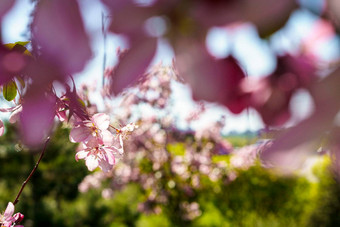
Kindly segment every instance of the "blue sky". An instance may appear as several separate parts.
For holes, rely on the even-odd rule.
[[[210,32],[207,38],[207,48],[217,57],[225,57],[232,51],[239,60],[246,71],[248,75],[257,77],[269,74],[275,67],[275,62],[273,54],[267,43],[258,38],[255,28],[251,26],[248,26],[233,32],[225,29],[213,28]],[[76,76],[78,83],[97,79],[97,83],[100,84],[102,74],[103,56],[104,52],[103,45],[103,37],[101,31],[101,14],[106,11],[100,4],[96,4],[97,1],[87,0],[81,0],[81,4],[87,30],[92,34],[92,43],[95,56],[83,71]],[[249,119],[245,111],[237,116],[230,113],[226,108],[213,104],[208,104],[209,109],[207,113],[195,127],[199,127],[206,126],[219,119],[222,115],[226,115],[226,127],[224,132],[228,132],[232,130],[243,131],[248,129],[253,130],[257,130],[263,126],[260,118],[256,112],[250,109]],[[294,44],[300,40],[310,29],[315,18],[312,14],[301,11],[294,14],[286,27],[274,37],[270,43],[273,48],[277,50],[286,49],[290,50],[294,48]],[[25,36],[29,16],[32,6],[29,0],[18,0],[17,3],[10,13],[4,18],[3,25],[3,40],[7,43],[28,40]],[[185,86],[179,85],[174,87],[174,97],[175,103],[174,112],[180,116],[185,116],[194,105],[190,97],[190,89]],[[302,119],[307,116],[312,105],[310,99],[306,93],[301,91],[297,97],[293,100],[296,118],[291,123]],[[127,47],[123,39],[117,36],[109,35],[107,41],[107,45],[106,52],[108,65],[113,65],[117,61],[115,52],[118,47]],[[157,54],[153,62],[157,63],[161,61],[165,64],[170,64],[172,60],[173,54],[172,50],[167,44],[165,40],[160,40]],[[337,54],[334,49],[334,43],[323,47],[322,52],[325,58],[334,58]]]

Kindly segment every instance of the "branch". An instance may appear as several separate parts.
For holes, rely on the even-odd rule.
[[[106,61],[106,44],[107,34],[105,26],[105,20],[106,18],[103,12],[102,13],[102,26],[103,42],[103,47],[104,51],[103,56],[103,74],[102,83],[102,87],[104,87],[105,83],[105,77]]]
[[[38,160],[36,164],[27,178],[23,183],[20,190],[15,199],[13,203],[13,205],[15,205],[19,202],[19,198],[24,188],[34,173],[38,167],[39,164],[45,153],[47,145],[50,139],[50,138],[49,136],[46,140],[44,147]]]

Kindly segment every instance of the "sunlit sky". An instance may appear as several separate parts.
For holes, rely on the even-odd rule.
[[[213,28],[207,38],[207,46],[209,51],[217,57],[224,57],[232,52],[239,60],[249,76],[263,76],[267,75],[274,69],[276,64],[271,51],[267,43],[258,38],[255,28],[251,26],[245,26],[236,30],[230,30],[218,28]],[[84,71],[75,76],[78,84],[86,81],[95,81],[100,84],[103,71],[103,59],[104,51],[103,36],[101,31],[102,19],[102,12],[107,15],[107,13],[99,1],[87,0],[80,1],[86,27],[89,33],[92,34],[92,44],[94,52],[94,57],[84,70]],[[213,104],[208,104],[208,111],[199,122],[194,124],[195,127],[205,127],[217,120],[224,114],[226,117],[226,125],[224,132],[236,131],[255,130],[259,129],[263,126],[260,118],[256,112],[250,109],[248,116],[245,110],[242,114],[236,116],[230,113],[226,108]],[[316,18],[312,14],[302,11],[293,14],[286,27],[274,37],[270,43],[275,50],[291,50],[310,30],[312,25]],[[18,0],[15,6],[5,17],[3,23],[3,41],[7,43],[27,40],[27,26],[29,17],[32,7],[29,0]],[[178,85],[173,87],[174,109],[174,113],[183,118],[180,122],[180,126],[185,126],[184,120],[188,113],[196,105],[191,101],[190,90],[187,86]],[[295,116],[291,123],[298,121],[307,116],[311,108],[311,103],[310,99],[306,93],[302,91],[293,100],[293,110]],[[115,54],[118,47],[128,47],[121,37],[109,35],[106,42],[107,65],[112,65],[116,63],[117,59]],[[154,65],[161,61],[165,64],[171,64],[173,56],[173,52],[165,40],[160,40],[157,53],[153,61]],[[324,58],[332,58],[338,54],[334,48],[334,42],[323,47],[322,53]]]

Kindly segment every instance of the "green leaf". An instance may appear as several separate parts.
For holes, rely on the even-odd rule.
[[[31,42],[29,41],[17,41],[19,42],[4,44],[4,46],[11,50],[15,50],[19,52],[23,53],[29,56],[32,56],[30,52],[29,52],[25,46],[29,43]]]
[[[3,94],[4,98],[8,101],[10,101],[14,100],[17,94],[17,87],[14,81],[11,81],[7,83],[3,86]]]
[[[17,45],[24,46],[25,46],[29,43],[31,42],[29,41],[17,41],[19,42],[4,44],[4,46],[5,46],[9,49],[11,49]]]

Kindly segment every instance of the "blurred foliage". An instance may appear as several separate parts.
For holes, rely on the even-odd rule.
[[[114,191],[111,199],[103,199],[101,190],[93,189],[81,194],[78,190],[78,185],[88,173],[83,162],[76,162],[74,158],[76,145],[69,142],[68,137],[69,129],[59,126],[49,144],[46,153],[38,169],[26,187],[15,210],[22,212],[25,216],[24,223],[25,227],[34,226],[133,226],[141,227],[146,226],[270,226],[340,226],[340,187],[334,177],[329,170],[329,160],[325,157],[323,163],[317,165],[314,169],[314,174],[317,180],[313,182],[302,176],[280,176],[256,165],[246,170],[237,170],[235,180],[221,179],[214,182],[201,178],[202,187],[189,199],[198,203],[202,212],[198,217],[192,220],[181,220],[179,202],[187,199],[185,193],[178,187],[173,187],[168,204],[162,208],[163,212],[158,214],[146,214],[139,211],[139,205],[145,199],[145,195],[140,185],[131,183],[119,191]],[[0,140],[0,205],[1,209],[5,208],[8,201],[13,201],[22,184],[35,164],[40,151],[29,151],[17,143],[16,130],[13,126],[7,125],[7,133]],[[169,151],[175,154],[183,154],[185,147],[180,144],[173,144],[168,147]],[[149,163],[140,163],[145,166],[145,171],[153,171],[149,167]],[[169,187],[168,180],[160,180],[164,187]],[[225,160],[216,158],[216,162]]]
[[[257,141],[257,137],[249,135],[244,135],[246,136],[240,135],[229,135],[231,136],[226,136],[225,139],[229,141],[233,147],[243,147],[243,146],[252,144],[256,142]]]

